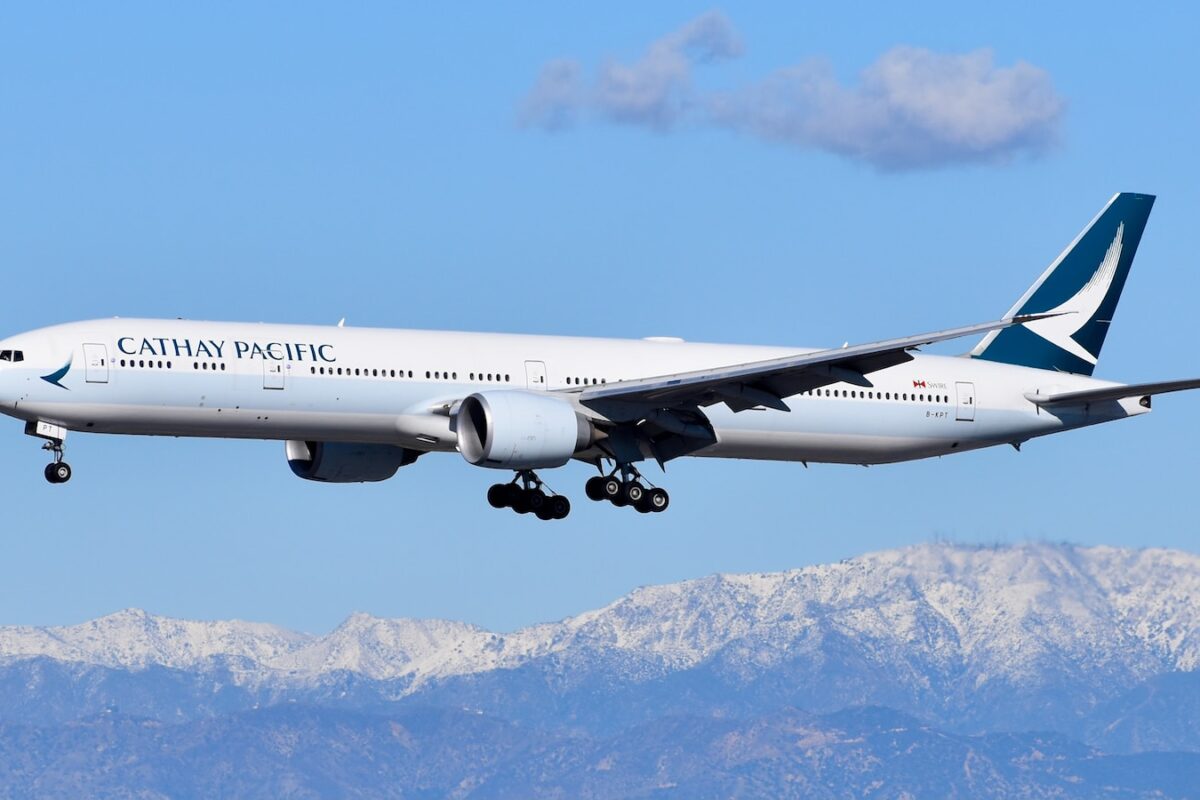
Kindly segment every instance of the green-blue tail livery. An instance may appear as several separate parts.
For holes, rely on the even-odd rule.
[[[972,357],[1036,368],[1091,375],[1095,367],[1155,198],[1147,194],[1121,193],[1112,198],[1100,213],[1051,265],[1010,311],[1008,315],[1051,314],[1055,316],[1001,330],[988,335],[971,353]]]

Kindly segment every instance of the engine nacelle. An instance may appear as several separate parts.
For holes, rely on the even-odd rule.
[[[286,453],[289,465],[296,476],[308,480],[336,483],[377,482],[391,478],[399,468],[414,462],[421,452],[393,445],[326,442],[286,441]]]
[[[529,469],[561,467],[576,453],[588,447],[592,440],[592,426],[564,399],[539,393],[501,390],[472,394],[463,400],[455,418],[459,450],[467,461],[473,465],[501,469]]]

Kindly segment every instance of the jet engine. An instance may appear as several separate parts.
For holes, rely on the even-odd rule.
[[[328,442],[286,441],[286,454],[289,465],[295,475],[306,480],[335,483],[378,482],[392,477],[400,467],[413,463],[421,452],[393,445]]]
[[[517,391],[488,391],[470,395],[461,402],[455,421],[459,450],[467,461],[473,465],[499,469],[536,469],[562,466],[575,454],[590,446],[593,436],[592,424],[580,415],[567,400],[545,394]]]

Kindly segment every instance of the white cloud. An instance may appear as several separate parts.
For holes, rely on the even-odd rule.
[[[578,62],[567,59],[555,59],[544,65],[534,87],[526,98],[521,111],[521,120],[527,124],[537,124],[549,129],[558,129],[574,124],[584,97],[584,92],[581,80],[582,68]]]
[[[1021,61],[1008,68],[995,67],[991,51],[981,50],[965,54],[940,54],[918,48],[897,46],[863,71],[856,86],[839,84],[828,65],[816,61],[778,71],[756,86],[709,98],[708,109],[713,122],[768,139],[800,147],[823,149],[889,169],[925,167],[955,162],[1003,160],[1021,152],[1038,153],[1053,143],[1064,105],[1045,71]]]
[[[1045,71],[1020,60],[1010,67],[997,67],[989,49],[960,54],[942,54],[915,47],[894,47],[861,72],[857,84],[843,85],[825,61],[813,60],[777,71],[754,84],[723,93],[701,93],[692,86],[693,66],[741,55],[741,44],[727,18],[712,11],[651,44],[640,60],[630,64],[609,61],[588,82],[578,61],[551,61],[525,102],[522,118],[527,123],[554,129],[564,127],[584,116],[664,130],[683,120],[710,124],[804,149],[816,149],[863,161],[883,169],[911,169],[965,162],[995,162],[1042,152],[1054,143],[1065,104]]]
[[[591,111],[611,121],[665,129],[691,111],[694,98],[691,83],[693,63],[705,63],[741,55],[741,45],[729,21],[720,12],[709,12],[651,44],[639,60],[629,65],[610,60],[599,68],[594,82],[586,87],[581,79],[582,67],[576,60],[558,60],[547,63],[522,108],[522,121],[555,129],[573,123],[582,111]]]

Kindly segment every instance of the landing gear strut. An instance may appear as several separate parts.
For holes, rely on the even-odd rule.
[[[585,486],[586,496],[595,501],[602,501],[606,500],[619,507],[631,506],[641,513],[660,512],[666,510],[670,502],[668,493],[664,489],[657,487],[648,488],[643,484],[644,478],[633,465],[619,464],[608,476],[596,476],[588,480]]]
[[[488,490],[487,497],[489,504],[496,508],[510,508],[520,514],[532,513],[544,521],[563,519],[570,513],[570,502],[565,496],[547,492],[544,482],[531,470],[519,470],[511,482],[494,484]]]

